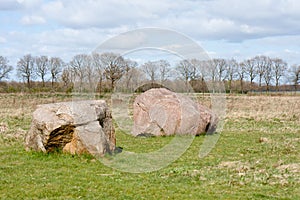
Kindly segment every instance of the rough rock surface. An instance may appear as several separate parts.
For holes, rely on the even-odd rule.
[[[195,135],[203,134],[207,132],[211,133],[215,131],[218,119],[215,114],[208,108],[202,105],[196,103],[186,96],[175,93],[163,88],[151,89],[136,97],[133,107],[134,111],[133,112],[134,125],[132,134],[136,136],[147,134],[158,136],[179,134],[180,135],[190,134]]]
[[[27,150],[31,149],[39,151],[48,152],[54,151],[61,148],[63,151],[75,154],[89,153],[95,156],[102,156],[106,153],[114,151],[116,142],[114,129],[112,123],[111,113],[108,108],[106,102],[103,100],[89,100],[87,101],[78,101],[49,104],[39,105],[33,113],[33,117],[30,130],[28,132],[25,138],[25,145]]]

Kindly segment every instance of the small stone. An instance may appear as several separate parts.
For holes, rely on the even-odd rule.
[[[268,138],[264,137],[260,137],[259,140],[260,143],[270,143],[270,140]]]
[[[8,130],[8,125],[5,123],[0,123],[0,133],[5,132]]]

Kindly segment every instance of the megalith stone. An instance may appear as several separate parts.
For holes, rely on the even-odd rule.
[[[134,124],[132,134],[136,136],[141,135],[152,135],[159,136],[179,134],[180,135],[197,135],[204,134],[207,132],[211,133],[215,131],[218,120],[215,114],[208,108],[193,101],[186,96],[179,94],[173,92],[164,88],[159,88],[157,89],[151,89],[137,96],[134,102],[133,109],[133,114]]]
[[[50,152],[60,149],[73,154],[89,153],[95,156],[102,156],[107,153],[114,151],[116,142],[115,136],[115,132],[113,127],[111,113],[105,101],[103,100],[88,100],[86,101],[81,101],[65,102],[49,104],[39,105],[33,113],[31,126],[25,138],[25,144],[26,150],[32,149],[37,151]]]

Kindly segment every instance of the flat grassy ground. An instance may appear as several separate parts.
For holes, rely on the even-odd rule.
[[[60,153],[44,154],[36,152],[25,152],[23,145],[23,138],[30,125],[32,112],[37,104],[72,100],[72,96],[56,95],[0,94],[0,199],[300,199],[300,96],[227,96],[227,114],[224,128],[216,145],[209,155],[201,159],[198,156],[200,147],[205,137],[201,136],[195,138],[192,144],[179,159],[158,171],[138,174],[122,172],[108,167],[92,157],[87,155],[75,156]],[[121,146],[125,150],[139,152],[147,152],[158,149],[171,141],[173,137],[149,138],[134,138],[117,129],[117,146]],[[199,96],[198,100],[209,106],[210,102],[209,96]]]

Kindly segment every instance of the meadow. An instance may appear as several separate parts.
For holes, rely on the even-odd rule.
[[[158,171],[143,173],[132,173],[124,172],[108,167],[89,155],[75,156],[59,152],[46,154],[38,152],[26,152],[24,148],[23,139],[30,126],[32,113],[38,104],[66,101],[72,100],[72,95],[58,94],[0,94],[0,199],[300,199],[300,95],[227,95],[226,99],[227,105],[225,123],[217,143],[210,153],[204,158],[198,158],[199,148],[204,140],[204,136],[195,137],[192,143],[182,156],[174,162]],[[140,152],[149,152],[160,148],[171,141],[173,137],[147,138],[135,138],[116,128],[117,146],[129,151]],[[196,99],[206,105],[210,106],[210,96],[199,94]],[[109,99],[106,95],[100,98]]]

